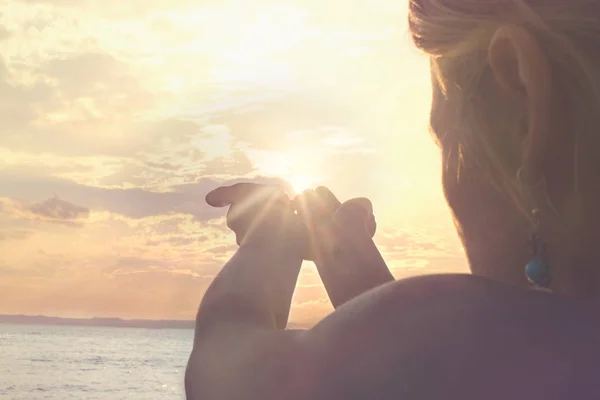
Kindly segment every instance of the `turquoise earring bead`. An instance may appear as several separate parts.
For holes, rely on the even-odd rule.
[[[549,284],[550,278],[550,269],[548,264],[543,260],[539,258],[535,258],[526,265],[525,270],[526,275],[528,279],[533,285],[540,286],[545,286]]]

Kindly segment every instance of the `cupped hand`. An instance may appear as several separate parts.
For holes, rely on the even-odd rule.
[[[304,258],[307,246],[306,228],[300,217],[296,215],[290,199],[281,186],[267,185],[251,183],[238,183],[233,185],[220,187],[207,194],[205,202],[214,207],[224,207],[229,206],[226,219],[227,225],[236,235],[236,241],[238,245],[247,245],[274,246],[284,247],[286,251],[296,252]]]
[[[309,259],[314,260],[318,253],[329,250],[333,246],[341,241],[354,239],[363,240],[372,239],[376,231],[376,224],[372,204],[367,198],[354,198],[345,202],[341,203],[327,187],[319,187],[314,190],[308,190],[297,196],[293,201],[294,206],[307,228],[309,243]]]

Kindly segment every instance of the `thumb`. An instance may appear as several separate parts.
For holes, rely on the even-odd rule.
[[[369,199],[365,198],[354,198],[345,202],[339,207],[338,212],[341,216],[352,218],[356,218],[365,219],[372,214],[373,210],[372,204]]]

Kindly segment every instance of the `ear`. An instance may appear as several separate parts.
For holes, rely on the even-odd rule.
[[[507,25],[499,28],[492,37],[488,50],[488,61],[497,84],[502,89],[509,93],[524,97],[527,108],[527,133],[522,145],[522,169],[532,176],[542,178],[542,166],[551,132],[549,128],[549,122],[551,114],[551,77],[549,63],[538,41],[531,33],[521,26]]]

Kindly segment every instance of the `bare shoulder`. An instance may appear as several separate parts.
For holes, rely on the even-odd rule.
[[[442,320],[449,318],[456,319],[459,313],[467,313],[470,317],[474,311],[486,308],[506,308],[506,302],[513,303],[523,301],[529,294],[528,292],[475,276],[463,274],[448,274],[417,277],[391,282],[368,292],[345,304],[313,328],[313,332],[325,335],[331,330],[346,328],[356,325],[362,326],[367,321],[387,326],[413,324],[410,320],[415,313],[419,315],[419,319],[423,324],[428,313],[440,314]],[[436,317],[433,321],[442,321]]]
[[[543,311],[551,311],[554,317],[566,318],[571,317],[582,318],[589,310],[584,304],[565,297],[545,293],[522,289],[484,278],[463,274],[446,274],[425,276],[395,281],[368,292],[339,308],[315,327],[313,331],[325,334],[331,329],[360,325],[367,321],[390,327],[397,325],[402,328],[415,314],[421,323],[429,322],[439,324],[448,320],[457,321],[463,318],[469,320],[475,317],[477,322],[481,323],[488,319],[496,324],[505,322],[504,317],[514,322],[520,319],[537,323],[549,323],[557,319],[548,317],[548,313]],[[429,321],[426,317],[436,317]]]
[[[561,297],[523,290],[469,275],[442,275],[410,279],[394,282],[367,293],[338,309],[309,332],[311,353],[320,355],[315,364],[321,378],[321,394],[312,398],[379,399],[396,398],[427,399],[432,398],[489,399],[522,398],[565,399],[580,393],[600,394],[600,386],[594,383],[590,373],[600,367],[598,357],[590,357],[590,351],[600,354],[599,340],[600,325],[582,305]]]
[[[234,327],[218,331],[214,336],[197,342],[186,373],[186,391],[189,399],[323,399],[410,399],[414,400],[438,398],[467,400],[484,398],[489,400],[515,398],[554,400],[585,398],[600,398],[600,386],[595,375],[600,368],[600,326],[597,316],[584,305],[556,296],[522,290],[484,279],[465,275],[442,275],[396,281],[373,290],[344,305],[308,331],[281,331],[247,330],[242,334]]]

